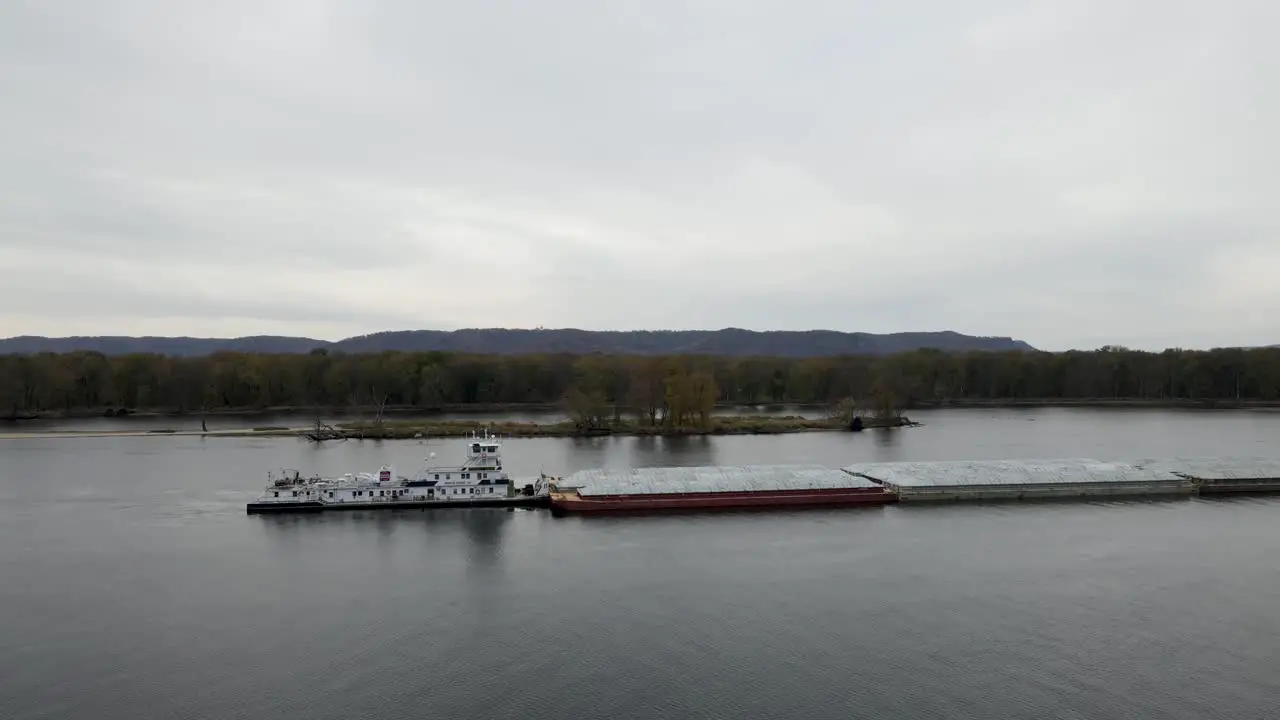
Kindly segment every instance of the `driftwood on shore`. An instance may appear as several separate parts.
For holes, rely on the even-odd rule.
[[[320,443],[331,440],[337,440],[344,441],[348,439],[348,435],[340,429],[332,425],[323,422],[318,417],[314,425],[310,428],[302,432],[301,436],[312,442]]]

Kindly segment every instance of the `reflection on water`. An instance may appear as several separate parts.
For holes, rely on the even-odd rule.
[[[375,531],[375,537],[378,548],[380,552],[386,552],[392,547],[393,541],[392,536],[398,523],[395,518],[391,517],[389,513],[376,513],[375,511],[373,520]]]
[[[309,543],[324,529],[346,528],[363,532],[371,529],[373,541],[379,557],[387,557],[397,546],[396,535],[407,530],[423,532],[428,540],[426,552],[440,551],[442,546],[461,545],[465,547],[448,547],[446,552],[465,559],[467,570],[490,570],[500,566],[504,551],[505,530],[517,510],[510,508],[429,508],[424,509],[372,510],[351,510],[312,514],[270,514],[253,516],[254,522],[260,525],[282,557],[292,557],[318,549]]]
[[[260,526],[275,548],[283,551],[283,555],[290,556],[302,551],[306,542],[307,532],[312,530],[324,520],[320,515],[302,514],[269,514],[261,516]]]
[[[718,438],[710,436],[681,436],[669,437],[647,436],[600,436],[584,438],[543,439],[542,448],[549,449],[558,444],[562,452],[561,457],[554,460],[542,460],[540,468],[552,474],[566,474],[575,470],[598,467],[632,467],[718,464]],[[507,454],[507,467],[524,467],[523,458],[529,441],[514,439],[507,442],[504,449]]]
[[[661,438],[657,452],[663,455],[664,464],[679,466],[717,465],[715,443],[711,437],[704,435],[700,436],[681,436]]]
[[[497,567],[501,558],[504,529],[514,514],[511,509],[488,508],[476,511],[458,510],[454,513],[458,518],[464,536],[468,541],[467,547],[468,571],[485,571]]]
[[[574,456],[603,465],[616,438],[609,436],[598,436],[594,437],[568,438],[570,450]]]
[[[876,462],[890,462],[904,460],[902,433],[911,429],[877,428],[870,431],[874,441],[874,449],[872,455]]]
[[[648,457],[660,455],[659,439],[654,436],[641,436],[635,438],[632,445],[632,456]]]

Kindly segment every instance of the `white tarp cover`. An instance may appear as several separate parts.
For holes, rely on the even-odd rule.
[[[1133,464],[1180,474],[1203,480],[1247,480],[1280,479],[1280,459],[1259,457],[1241,458],[1196,457],[1194,458],[1168,458],[1133,461]]]
[[[975,461],[902,462],[854,465],[843,468],[845,472],[902,487],[1074,484],[1085,483],[1135,483],[1177,481],[1182,479],[1168,470],[1122,463],[1106,462],[1085,458],[1066,459]]]
[[[560,484],[566,487],[577,487],[581,496],[729,492],[790,490],[879,488],[877,484],[865,478],[853,476],[838,469],[815,465],[755,465],[739,466],[659,467],[585,470],[572,474]]]

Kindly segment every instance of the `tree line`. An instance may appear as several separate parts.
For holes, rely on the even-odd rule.
[[[689,356],[647,357],[600,355],[483,356],[429,352],[269,354],[219,353],[199,358],[145,354],[108,356],[92,352],[0,356],[0,416],[107,408],[160,409],[191,412],[276,407],[344,407],[378,405],[427,408],[475,404],[566,403],[586,419],[626,410],[655,422],[674,413],[678,422],[705,416],[716,403],[832,403],[851,397],[869,406],[888,401],[903,407],[950,401],[1038,399],[1280,400],[1280,349],[1169,350],[1155,353],[1108,346],[1097,351],[947,353],[928,349],[888,356],[849,356],[798,359]]]

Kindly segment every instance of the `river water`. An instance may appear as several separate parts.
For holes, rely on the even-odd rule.
[[[248,517],[243,509],[271,468],[288,467],[331,474],[395,463],[407,474],[432,451],[440,462],[457,456],[458,441],[349,442],[317,447],[293,439],[158,437],[0,440],[0,718],[643,718],[1271,718],[1280,704],[1280,531],[1280,498],[974,505],[620,518],[553,518],[543,510],[461,510],[332,513],[313,517]],[[603,466],[1090,456],[1105,459],[1182,455],[1280,456],[1280,413],[1038,409],[916,412],[924,427],[878,432],[700,438],[512,439],[504,445],[507,467],[519,476]]]

